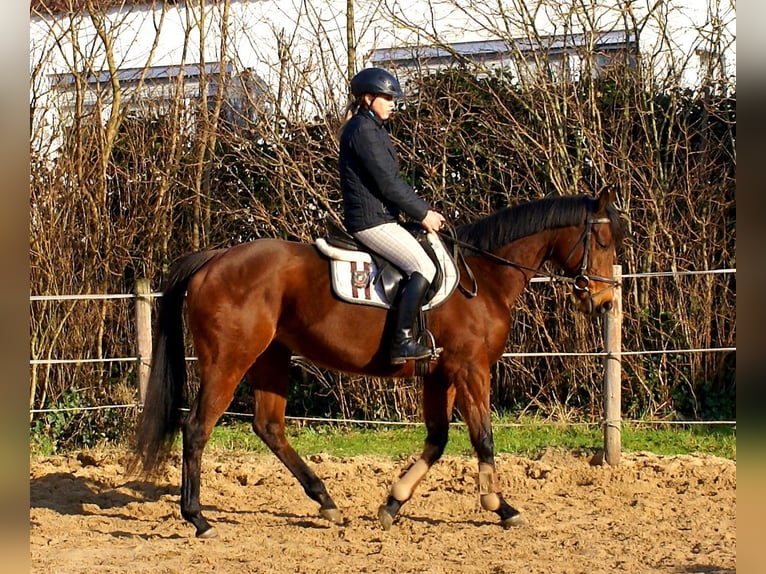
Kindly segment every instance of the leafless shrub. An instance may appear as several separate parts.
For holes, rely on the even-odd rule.
[[[147,277],[158,289],[171,261],[188,251],[271,237],[308,241],[324,233],[327,218],[339,221],[340,199],[336,170],[337,133],[345,98],[326,99],[331,67],[345,66],[344,59],[320,51],[307,62],[291,58],[286,37],[275,31],[274,41],[284,44],[279,72],[286,98],[264,103],[262,94],[243,91],[257,113],[246,117],[223,98],[233,79],[220,71],[218,91],[189,104],[180,79],[160,105],[135,98],[114,83],[97,87],[97,106],[83,105],[92,92],[84,80],[97,66],[82,45],[72,69],[74,106],[52,141],[33,132],[30,194],[31,286],[32,294],[82,294],[131,293],[136,278]],[[619,60],[596,76],[555,77],[540,53],[533,72],[514,76],[511,70],[489,70],[466,60],[437,74],[409,73],[405,90],[410,94],[391,127],[408,180],[456,223],[468,221],[504,206],[552,194],[593,193],[606,186],[616,187],[630,235],[621,257],[625,273],[735,268],[735,96],[730,85],[716,76],[694,91],[682,88],[672,71],[684,67],[678,61],[658,79],[649,64],[658,54],[642,54],[636,66]],[[735,346],[735,281],[731,275],[696,275],[624,280],[624,349],[698,349]],[[734,354],[696,353],[625,357],[624,410],[631,416],[722,416],[733,411]],[[601,410],[601,364],[598,357],[513,357],[502,360],[493,371],[493,403],[497,411],[599,419]],[[131,357],[135,355],[131,301],[35,301],[31,303],[31,359]],[[296,370],[289,415],[414,418],[419,412],[417,381],[396,382],[330,373],[309,366]],[[545,284],[531,286],[517,303],[508,348],[509,352],[600,351],[600,326],[568,312],[564,288]],[[104,363],[31,366],[30,407],[123,403],[136,384],[134,363]],[[536,42],[539,34],[516,2],[519,22],[510,27],[508,14],[472,23],[503,39],[521,27]],[[306,93],[325,114],[304,121],[294,93]],[[109,55],[117,30],[95,18],[103,51]],[[33,74],[33,107],[45,105],[45,82]],[[418,37],[435,46],[450,46],[430,30],[417,29]],[[597,23],[575,10],[585,34],[596,34]],[[627,8],[621,20],[635,32],[642,26]],[[413,25],[392,12],[388,16],[399,26]],[[102,427],[115,424],[114,417],[101,416]],[[226,17],[221,19],[221,38],[226,37]],[[245,408],[247,392],[236,399]]]

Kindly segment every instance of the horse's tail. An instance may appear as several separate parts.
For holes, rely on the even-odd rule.
[[[151,367],[143,409],[136,428],[134,457],[128,471],[135,471],[140,467],[144,473],[150,473],[160,461],[165,459],[180,428],[182,399],[186,380],[186,363],[182,314],[185,295],[189,281],[199,270],[222,250],[211,250],[193,253],[183,258],[174,265],[163,289],[163,294],[158,303],[158,318],[151,362]]]

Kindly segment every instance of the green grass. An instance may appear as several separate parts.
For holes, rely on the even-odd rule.
[[[397,457],[420,453],[425,435],[424,425],[413,426],[381,427],[365,428],[324,424],[316,426],[287,425],[288,440],[301,455],[324,453],[336,456],[379,455]],[[736,460],[736,428],[731,426],[673,425],[660,426],[622,423],[622,447],[624,452],[647,451],[662,455],[699,454],[703,453]],[[503,426],[502,421],[495,421],[493,429],[496,454],[505,453],[534,458],[550,447],[584,451],[595,451],[603,446],[603,432],[599,426],[532,423],[521,426]],[[214,448],[268,453],[262,442],[254,435],[249,424],[236,422],[217,426],[209,444]],[[473,452],[466,429],[463,425],[452,425],[445,454],[472,456]]]
[[[319,453],[342,456],[376,455],[398,457],[416,454],[421,451],[425,434],[424,425],[404,426],[372,425],[368,427],[342,424],[301,425],[289,423],[286,430],[290,442],[299,454],[306,456]],[[628,423],[622,424],[622,448],[624,452],[646,451],[662,455],[699,454],[703,453],[736,460],[736,427],[723,425],[655,425]],[[577,451],[594,452],[603,446],[602,429],[597,425],[576,425],[560,423],[545,423],[535,419],[522,421],[500,419],[493,421],[495,452],[535,458],[548,448],[559,448]],[[265,454],[269,451],[254,434],[249,423],[238,419],[226,419],[214,429],[209,448],[229,450],[245,450]],[[455,423],[450,430],[449,441],[445,451],[445,455],[472,456],[473,452],[465,426]],[[58,451],[44,433],[33,431],[30,435],[30,453],[45,457]]]

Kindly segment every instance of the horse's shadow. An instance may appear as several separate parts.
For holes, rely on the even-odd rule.
[[[297,514],[293,512],[279,510],[260,507],[258,508],[241,508],[235,509],[231,508],[221,509],[210,506],[207,510],[217,511],[220,515],[215,518],[216,522],[240,525],[244,523],[235,517],[241,515],[261,515],[266,516],[290,526],[303,529],[330,529],[338,527],[345,527],[350,524],[350,520],[344,517],[342,524],[334,524],[318,515],[313,515]]]
[[[73,515],[86,515],[94,513],[86,508],[90,505],[105,510],[122,508],[133,502],[157,502],[162,496],[179,494],[179,487],[158,485],[138,480],[129,481],[118,486],[113,486],[102,481],[78,476],[69,472],[57,472],[30,480],[30,508],[47,508],[60,514]]]
[[[181,490],[178,486],[160,485],[140,480],[130,480],[116,486],[101,480],[79,476],[69,472],[58,472],[49,474],[30,480],[30,508],[45,508],[62,515],[86,516],[99,514],[99,511],[109,511],[108,515],[129,521],[144,520],[129,512],[115,514],[115,510],[123,508],[132,503],[148,503],[160,501],[163,497],[170,496],[175,499],[174,504],[177,505]],[[295,527],[307,529],[328,528],[332,525],[318,517],[303,516],[294,513],[260,509],[259,511],[284,520]],[[216,520],[223,523],[238,524],[235,514],[256,511],[234,510],[220,508],[215,505],[203,505],[203,510],[220,513]],[[126,532],[114,532],[112,535],[129,537],[134,535]],[[181,519],[173,512],[167,518]]]
[[[45,508],[62,515],[77,515],[82,516],[97,515],[101,511],[108,511],[109,516],[123,518],[128,521],[143,520],[132,512],[114,513],[132,503],[145,503],[158,502],[164,497],[170,496],[177,500],[180,495],[179,486],[157,484],[137,479],[127,481],[116,486],[101,480],[79,476],[69,472],[56,472],[30,480],[30,508]],[[265,508],[253,509],[226,509],[211,505],[203,505],[203,510],[218,512],[217,521],[230,524],[239,524],[237,514],[262,513],[269,515],[294,527],[302,529],[327,529],[336,526],[345,527],[350,526],[352,521],[346,518],[342,525],[334,525],[317,516],[302,515],[291,512]],[[400,521],[410,521],[435,527],[446,522],[442,519],[417,514],[407,515],[399,517]],[[373,515],[355,518],[355,520],[368,526],[378,523]],[[129,533],[114,532],[114,536],[134,536]],[[484,525],[489,523],[481,521],[470,521],[475,525]],[[167,518],[181,519],[172,511]]]
[[[277,520],[284,520],[286,525],[309,529],[325,529],[337,527],[348,527],[355,523],[367,526],[379,526],[379,521],[373,508],[369,513],[351,518],[344,515],[343,524],[333,524],[318,516],[297,514],[293,512],[264,507],[252,508],[236,508],[218,509],[210,506],[210,510],[218,511],[221,515],[216,517],[216,521],[234,524],[241,523],[234,517],[238,515],[246,515],[261,514],[269,516]],[[437,528],[444,525],[450,525],[461,524],[467,527],[479,527],[484,526],[497,527],[497,522],[491,519],[452,520],[425,515],[416,510],[413,514],[402,512],[396,519],[398,523],[411,522]]]
[[[695,565],[691,566],[687,566],[683,567],[678,570],[679,573],[712,574],[736,574],[736,570],[726,568],[722,568],[718,566],[704,565]]]
[[[435,518],[416,514],[410,515],[405,513],[397,518],[397,521],[401,522],[408,521],[426,525],[437,528],[446,525],[454,526],[457,525],[464,525],[473,528],[481,526],[497,527],[497,523],[491,520],[482,520],[476,519],[462,520],[458,519],[454,520],[449,520],[441,518]]]

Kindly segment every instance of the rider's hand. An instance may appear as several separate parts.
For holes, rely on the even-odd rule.
[[[446,219],[439,213],[433,210],[429,210],[424,218],[421,222],[421,224],[426,231],[431,232],[437,232],[443,228],[446,223]]]

